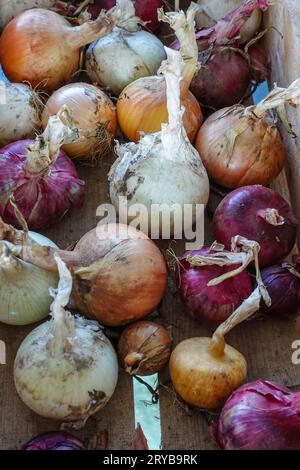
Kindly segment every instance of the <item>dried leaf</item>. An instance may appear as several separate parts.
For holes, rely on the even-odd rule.
[[[134,434],[132,443],[133,445],[133,449],[136,450],[149,450],[148,443],[146,438],[141,427],[140,423],[138,423]]]

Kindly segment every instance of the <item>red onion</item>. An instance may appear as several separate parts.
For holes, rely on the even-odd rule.
[[[180,293],[189,314],[197,320],[203,320],[218,324],[226,320],[242,303],[245,299],[249,297],[252,291],[252,283],[249,275],[246,269],[235,276],[230,278],[215,286],[207,286],[209,281],[234,270],[238,265],[222,266],[213,265],[201,266],[191,265],[187,259],[188,256],[205,255],[216,252],[208,248],[198,250],[188,251],[180,258],[178,268],[177,276],[179,285]]]
[[[239,188],[229,193],[221,202],[215,212],[213,222],[214,235],[217,241],[225,246],[226,249],[230,249],[232,237],[239,235],[248,239],[256,241],[260,244],[259,261],[261,266],[268,266],[279,262],[289,254],[295,244],[298,226],[298,222],[294,216],[289,205],[280,194],[270,189],[260,185],[252,185]]]
[[[69,210],[72,205],[79,205],[83,202],[84,182],[79,179],[75,168],[68,156],[59,149],[61,144],[73,141],[69,138],[73,130],[63,123],[63,114],[52,119],[43,135],[34,140],[22,140],[8,145],[0,150],[0,216],[8,223],[15,226],[20,226],[10,199],[13,195],[17,207],[25,219],[30,229],[37,230],[44,228],[58,221]],[[50,131],[52,125],[56,126]]]
[[[263,314],[270,314],[275,315],[279,318],[291,318],[298,315],[300,308],[300,264],[298,260],[296,264],[284,263],[264,268],[261,272],[263,282],[271,298],[271,305],[268,307],[263,301],[260,310]]]
[[[251,66],[251,70],[252,76],[257,83],[259,83],[267,79],[269,75],[271,68],[270,58],[267,54],[263,40],[260,40],[250,47],[248,51],[249,58]]]
[[[267,381],[258,380],[240,387],[229,397],[222,410],[218,423],[213,428],[213,433],[218,444],[222,449],[229,450],[300,450],[300,393],[293,393],[283,386]]]
[[[149,22],[144,27],[152,31],[158,27],[157,9],[161,7],[163,3],[162,0],[134,0],[135,9],[136,15],[140,18],[145,22]],[[100,13],[101,9],[109,10],[116,5],[116,0],[94,0],[94,5],[91,5],[88,9],[92,16],[92,19],[96,19]]]
[[[59,432],[53,432],[43,433],[36,436],[29,441],[23,446],[22,450],[28,450],[32,451],[34,450],[43,451],[41,450],[47,451],[52,450],[56,451],[67,450],[85,450],[83,443],[76,437],[69,433],[63,432],[57,431]]]

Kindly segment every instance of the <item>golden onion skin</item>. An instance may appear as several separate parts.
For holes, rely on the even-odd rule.
[[[212,409],[219,408],[233,391],[244,382],[247,372],[247,366],[245,358],[235,349],[228,345],[225,346],[224,354],[219,356],[213,355],[208,348],[211,343],[211,338],[204,337],[186,339],[178,344],[171,354],[169,365],[170,374],[175,390],[185,402],[192,406],[205,409]]]

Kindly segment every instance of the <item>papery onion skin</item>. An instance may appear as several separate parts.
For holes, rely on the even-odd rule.
[[[215,286],[207,286],[208,282],[224,274],[233,270],[236,266],[219,266],[215,265],[205,266],[193,266],[187,261],[187,256],[206,255],[214,252],[209,248],[205,248],[200,250],[187,251],[179,260],[177,271],[177,280],[181,296],[189,314],[195,319],[199,321],[207,321],[215,324],[219,324],[226,320],[233,312],[252,293],[252,283],[249,275],[246,269],[234,277],[230,278]]]
[[[40,434],[34,437],[23,446],[21,450],[36,451],[48,451],[52,450],[57,451],[72,451],[85,450],[84,446],[80,439],[70,433],[58,431],[49,432]]]
[[[157,373],[168,361],[171,353],[171,338],[169,333],[162,325],[149,321],[139,321],[127,327],[122,333],[118,343],[118,355],[121,363],[125,370],[131,375],[146,376]]]
[[[41,174],[37,175],[32,174],[26,171],[27,153],[27,149],[36,142],[32,140],[23,140],[8,145],[0,150],[0,185],[2,196],[0,204],[0,215],[6,222],[19,227],[19,222],[16,217],[13,208],[9,202],[9,197],[13,194],[17,206],[25,218],[30,229],[37,230],[47,227],[59,221],[70,208],[72,205],[79,206],[83,203],[84,191],[84,182],[79,179],[74,165],[64,152],[60,151],[59,155],[56,161],[52,164],[50,173],[45,175]]]
[[[251,240],[257,241],[260,244],[259,261],[261,267],[272,265],[280,261],[288,255],[292,249],[295,243],[298,229],[298,222],[293,214],[289,205],[280,194],[268,188],[258,185],[252,185],[239,188],[228,194],[221,202],[215,212],[213,220],[213,229],[216,240],[224,245],[226,249],[230,249],[232,237],[239,235]],[[264,213],[268,209],[276,209],[284,221],[283,225],[272,225],[265,220]]]
[[[271,305],[268,307],[263,301],[260,309],[261,313],[273,315],[280,319],[296,318],[299,313],[300,307],[300,273],[299,277],[291,272],[291,269],[296,271],[296,275],[299,271],[299,264],[281,263],[280,265],[276,265],[265,268],[261,271],[262,279],[264,284],[267,289],[272,301]]]
[[[243,186],[255,184],[269,185],[280,173],[286,162],[286,150],[280,133],[271,116],[267,114],[261,119],[250,113],[246,114],[244,106],[234,106],[230,108],[224,108],[210,115],[198,132],[195,144],[208,173],[214,181],[224,187],[232,189]]]
[[[186,403],[192,406],[207,409],[214,409],[222,406],[225,400],[232,392],[236,388],[245,380],[247,369],[245,358],[237,350],[226,344],[223,355],[215,357],[210,353],[208,348],[212,338],[202,338],[191,338],[183,341],[176,346],[171,355],[169,366],[171,379],[176,391]]]
[[[144,77],[133,82],[124,89],[117,102],[117,114],[119,123],[123,133],[131,142],[138,142],[142,132],[147,133],[159,132],[161,128],[161,124],[168,122],[168,116],[166,100],[166,88],[164,79],[157,77]],[[196,99],[190,91],[181,97],[181,103],[185,110],[183,117],[183,123],[189,139],[193,142],[200,127],[203,121],[203,115],[199,104]]]
[[[251,72],[254,79],[257,83],[263,82],[270,74],[271,69],[271,65],[270,58],[267,53],[264,41],[262,40],[258,41],[249,48],[248,53],[250,60],[251,68]]]
[[[292,393],[286,387],[267,381],[259,380],[244,385],[235,391],[227,401],[224,406],[218,422],[213,430],[217,443],[222,449],[229,450],[300,450],[300,419],[299,415],[300,405],[299,393]]]
[[[67,105],[72,115],[74,124],[79,129],[80,139],[79,141],[63,145],[62,148],[70,158],[78,159],[86,159],[90,158],[95,159],[99,158],[110,150],[112,138],[116,134],[117,123],[116,110],[111,100],[98,87],[85,83],[72,83],[61,88],[53,93],[46,103],[42,116],[42,122],[44,130],[48,122],[49,116],[57,114],[59,110],[63,105]]]

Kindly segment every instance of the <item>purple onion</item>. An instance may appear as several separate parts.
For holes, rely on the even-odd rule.
[[[218,423],[212,427],[213,434],[219,447],[226,450],[300,450],[300,393],[293,393],[283,386],[267,381],[258,380],[242,386],[233,393],[226,402],[222,410]]]
[[[57,451],[64,450],[86,450],[81,440],[71,434],[64,432],[49,432],[40,434],[29,441],[23,446],[22,450],[48,450],[46,451],[53,450]]]
[[[197,320],[201,320],[208,321],[215,324],[220,324],[230,316],[237,307],[239,307],[244,300],[249,297],[252,291],[252,283],[249,275],[246,269],[234,277],[230,278],[215,286],[206,286],[209,281],[235,269],[239,265],[221,266],[214,265],[208,266],[193,266],[186,260],[187,256],[206,255],[210,253],[215,253],[208,248],[204,249],[189,251],[184,254],[180,259],[177,275],[180,293],[189,314]]]

